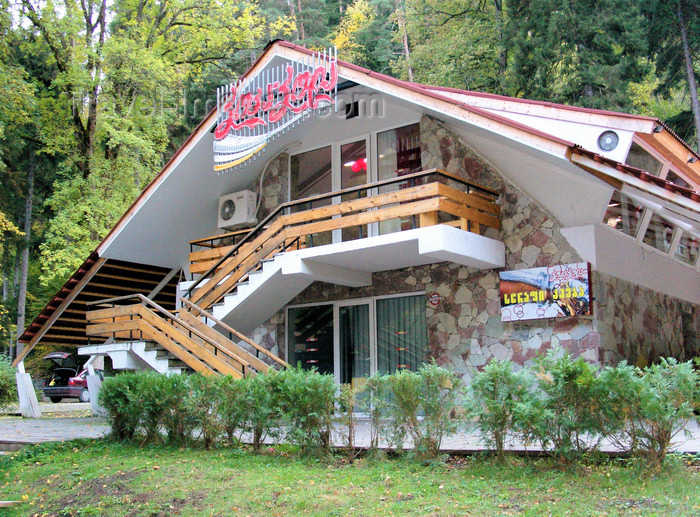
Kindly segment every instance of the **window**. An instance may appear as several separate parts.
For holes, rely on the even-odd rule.
[[[678,246],[675,252],[675,257],[688,264],[693,265],[697,263],[700,245],[700,239],[684,231],[681,236]]]
[[[615,191],[610,201],[603,220],[604,223],[633,237],[637,235],[638,229],[644,212],[644,208],[626,196],[616,191]]]
[[[674,225],[658,214],[653,214],[646,230],[643,240],[643,242],[663,252],[669,252],[673,239],[675,229]]]
[[[655,176],[659,176],[664,165],[639,145],[634,142],[631,147],[626,160],[626,164],[646,171]]]
[[[287,315],[288,347],[288,363],[292,365],[301,364],[302,368],[307,369],[315,368],[321,373],[328,373],[333,374],[334,370],[333,355],[333,305],[328,304],[309,307],[290,308]]]
[[[289,308],[287,314],[287,332],[288,362],[292,364],[301,363],[303,368],[316,368],[323,373],[334,373],[337,382],[360,386],[374,372],[389,374],[402,369],[416,370],[429,358],[429,344],[427,330],[425,293],[400,296],[345,300],[329,304]]]

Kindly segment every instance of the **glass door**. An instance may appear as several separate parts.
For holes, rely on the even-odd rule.
[[[335,363],[336,381],[342,384],[350,384],[354,387],[361,387],[372,372],[374,359],[372,351],[374,347],[372,341],[373,313],[370,300],[364,302],[340,303],[336,304],[336,346]]]

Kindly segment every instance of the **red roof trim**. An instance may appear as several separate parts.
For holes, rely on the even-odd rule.
[[[623,173],[653,184],[663,188],[671,192],[679,194],[689,199],[696,201],[700,198],[700,191],[694,191],[691,189],[677,185],[668,180],[660,178],[646,171],[605,157],[576,145],[572,150],[577,154],[587,156],[597,162],[614,168]]]
[[[474,97],[485,98],[525,104],[542,106],[571,111],[594,114],[615,116],[653,122],[659,122],[656,118],[639,115],[613,111],[573,106],[546,101],[540,101],[522,98],[511,97],[502,95],[467,90],[463,90],[455,88],[426,85],[418,83],[414,83],[425,89],[461,94]]]

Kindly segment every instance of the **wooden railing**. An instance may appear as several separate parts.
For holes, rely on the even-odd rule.
[[[210,266],[188,290],[190,302],[204,309],[218,302],[264,260],[280,252],[301,247],[312,240],[315,234],[356,227],[399,218],[410,218],[413,228],[441,224],[449,224],[480,234],[485,227],[500,228],[500,207],[495,203],[498,193],[439,170],[429,170],[401,177],[283,204],[236,244],[217,252],[219,256],[206,261]],[[312,207],[314,203],[327,202],[333,198],[346,199],[350,196],[358,198],[326,206],[288,213],[305,206]],[[393,187],[399,189],[379,194],[374,193]],[[200,272],[203,266],[194,270]]]
[[[253,375],[257,372],[267,372],[269,365],[201,321],[199,317],[188,311],[180,311],[176,316],[141,294],[88,303],[89,306],[100,307],[87,313],[87,336],[107,336],[119,340],[143,340],[154,341],[193,370],[207,375],[217,373],[231,375],[238,378]],[[267,352],[272,358],[286,366],[284,362]]]

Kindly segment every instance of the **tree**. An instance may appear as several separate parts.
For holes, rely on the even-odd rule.
[[[510,72],[510,95],[603,109],[628,110],[631,105],[627,89],[629,83],[645,75],[645,28],[638,4],[631,0],[561,0],[554,3],[547,0],[513,0],[509,5],[508,30],[509,51],[513,59]]]
[[[682,136],[690,139],[695,134],[696,149],[700,150],[700,104],[698,100],[698,64],[697,59],[700,52],[700,7],[696,1],[682,0],[645,0],[642,4],[643,12],[648,22],[649,53],[656,65],[656,74],[664,79],[659,85],[658,92],[668,96],[674,87],[682,85],[686,88],[690,99],[691,110],[685,110],[672,121]]]
[[[21,0],[21,11],[31,24],[34,55],[44,57],[56,67],[48,82],[47,95],[42,98],[39,138],[44,152],[57,157],[59,176],[47,204],[57,215],[50,221],[45,242],[41,246],[45,284],[58,286],[109,230],[129,204],[165,162],[171,134],[183,123],[182,87],[209,68],[226,67],[227,61],[241,48],[251,48],[262,31],[255,5],[244,3],[185,0],[166,1],[136,0],[49,3]]]

